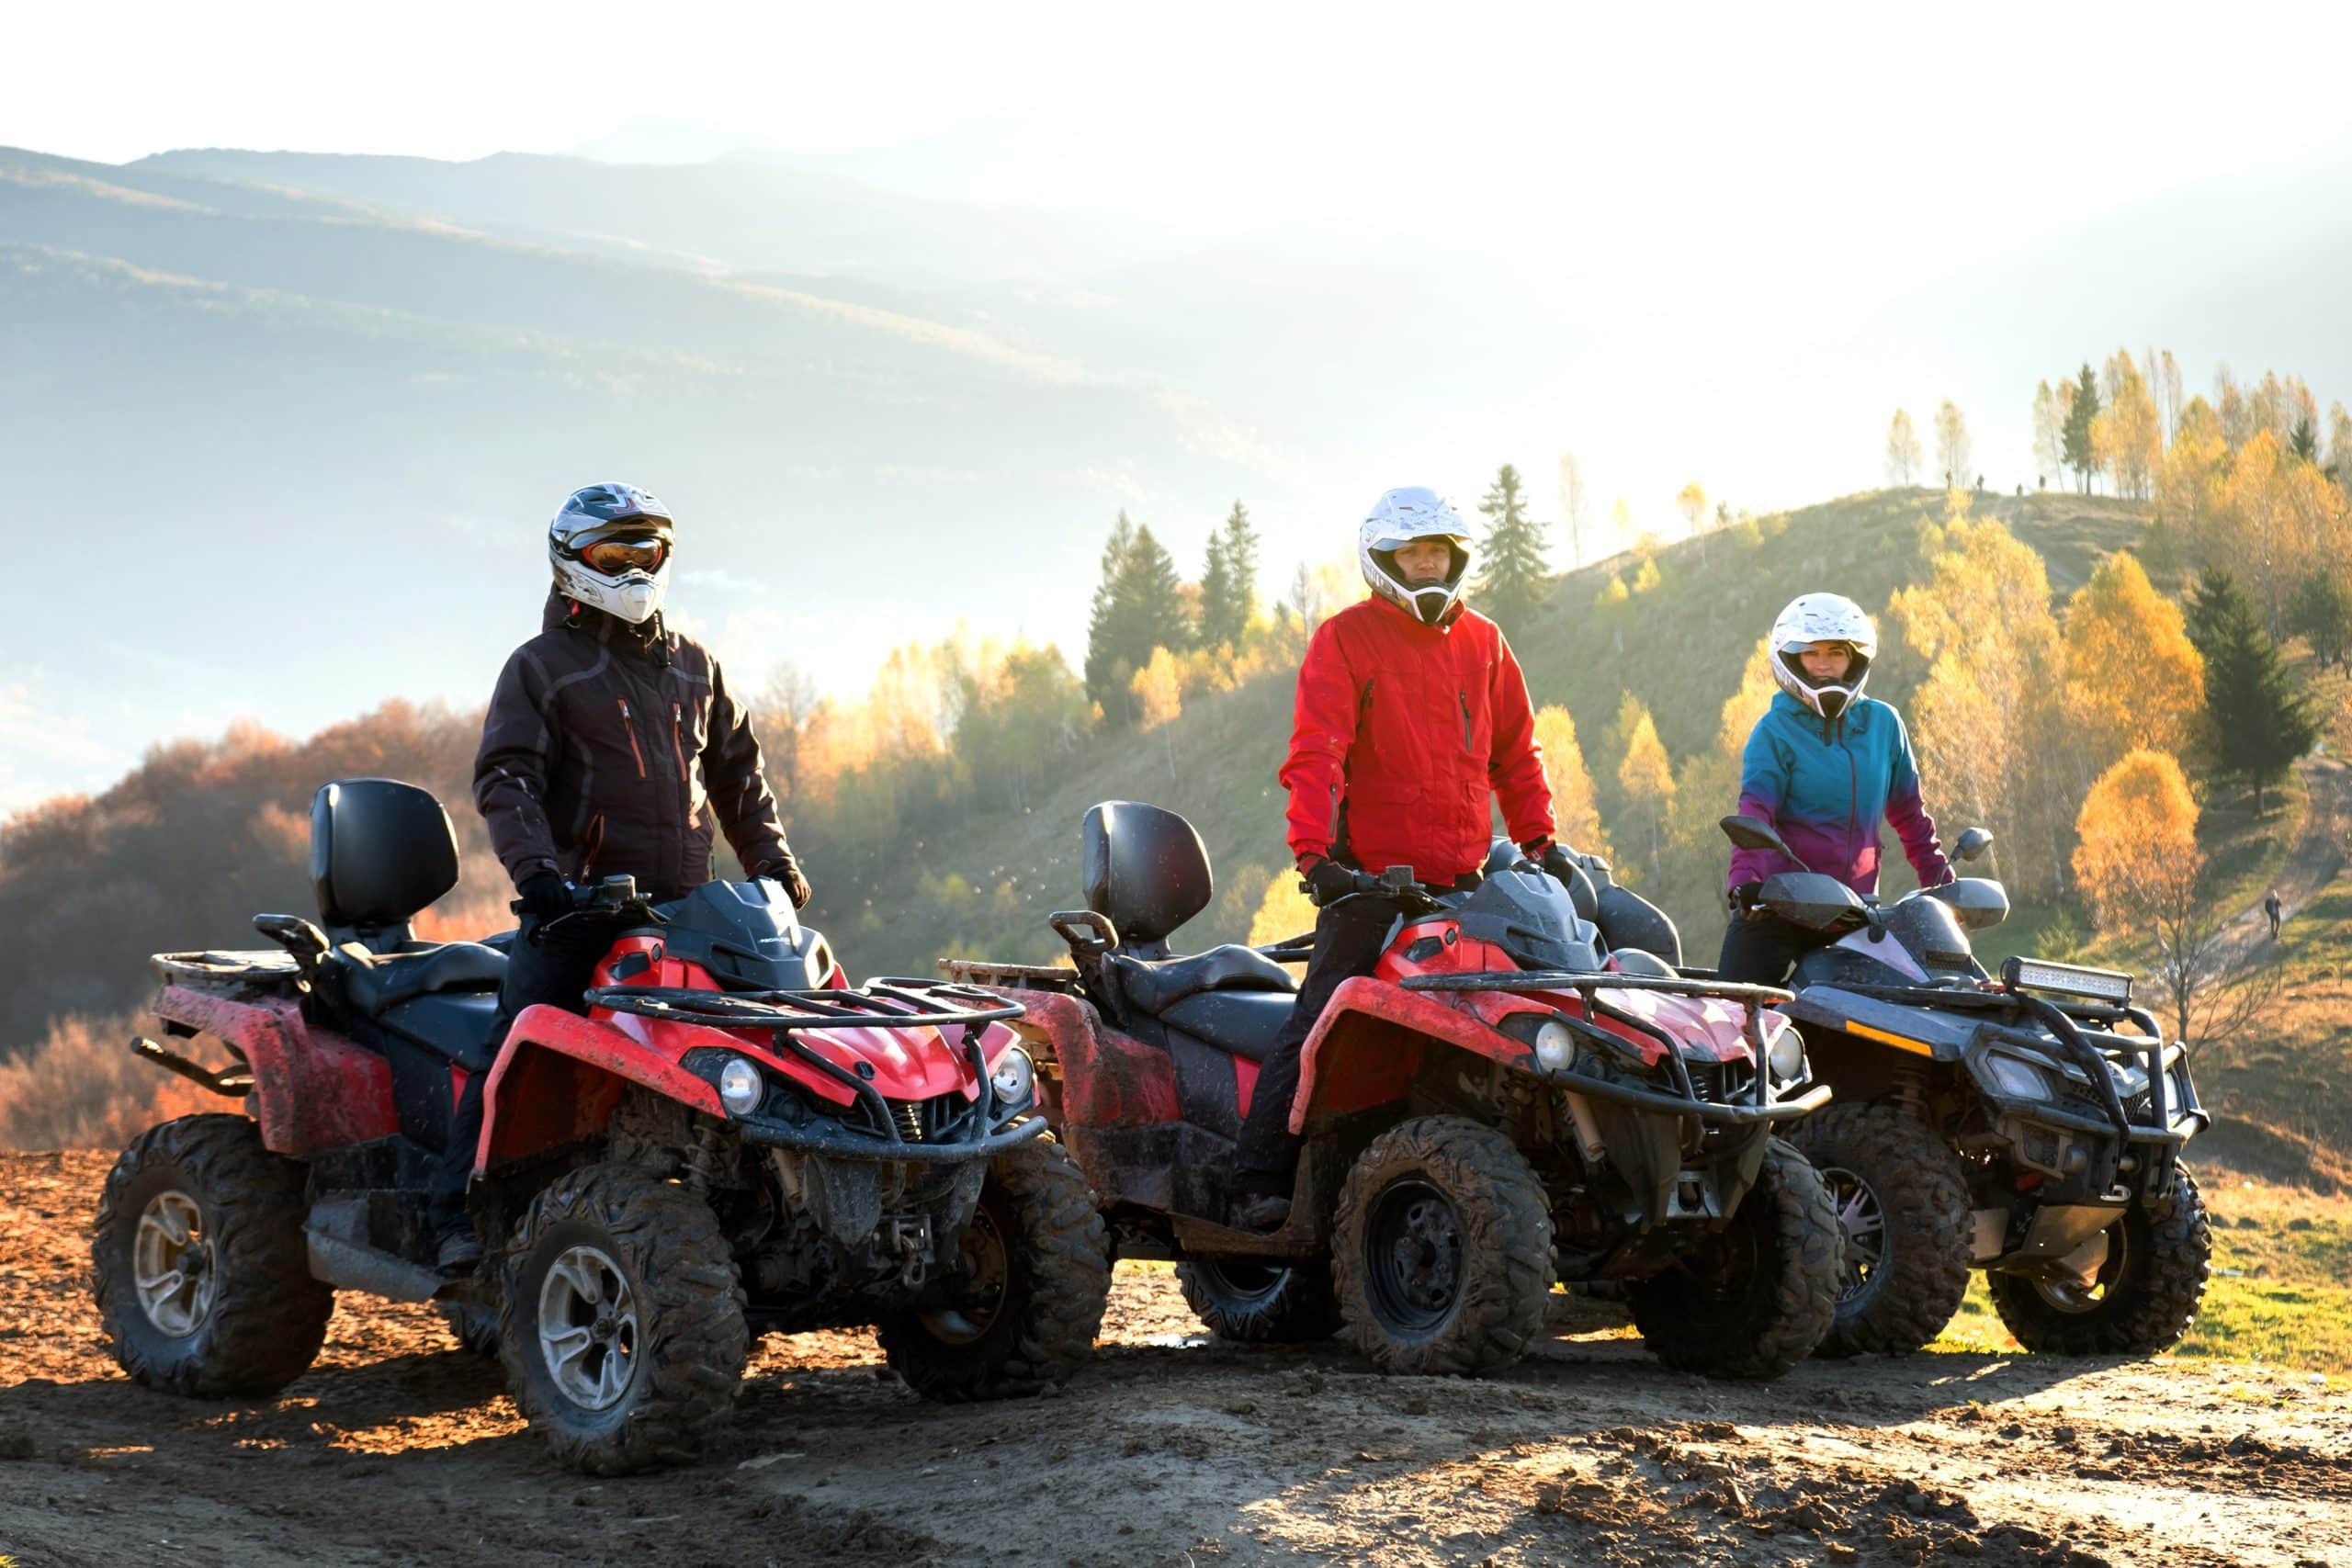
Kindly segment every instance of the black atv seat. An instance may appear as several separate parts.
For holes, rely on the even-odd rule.
[[[1297,985],[1285,968],[1251,947],[1227,943],[1192,956],[1152,961],[1121,953],[1108,954],[1103,966],[1125,1005],[1149,1016],[1162,1016],[1176,1003],[1198,994],[1218,992],[1294,992]]]
[[[1247,1059],[1262,1063],[1293,1011],[1296,998],[1285,992],[1267,990],[1204,991],[1182,998],[1159,1015],[1167,1024]]]
[[[508,962],[506,955],[479,943],[455,942],[388,954],[369,953],[354,942],[336,950],[343,962],[343,991],[353,1007],[367,1017],[378,1017],[414,998],[441,993],[495,992],[503,982]]]
[[[499,1009],[496,993],[449,991],[419,995],[377,1016],[373,1021],[382,1030],[475,1073],[487,1069],[495,1060],[499,1040],[493,1032]]]

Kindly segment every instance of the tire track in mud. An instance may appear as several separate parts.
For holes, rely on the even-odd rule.
[[[0,1156],[0,1549],[26,1564],[551,1563],[620,1559],[647,1563],[1231,1564],[1297,1560],[1385,1565],[1582,1563],[2142,1564],[2352,1562],[2352,1398],[2276,1371],[1951,1355],[1807,1363],[1773,1384],[1717,1383],[1664,1371],[1630,1341],[1604,1337],[1608,1308],[1566,1299],[1532,1358],[1499,1379],[1382,1378],[1339,1346],[1238,1348],[1204,1341],[1167,1270],[1122,1269],[1096,1362],[1053,1397],[956,1408],[925,1404],[886,1371],[869,1335],[819,1333],[762,1343],[728,1431],[698,1467],[600,1483],[562,1472],[522,1427],[494,1367],[463,1352],[427,1309],[345,1298],[317,1366],[274,1400],[180,1401],[130,1385],[107,1356],[87,1292],[86,1221],[109,1156]]]

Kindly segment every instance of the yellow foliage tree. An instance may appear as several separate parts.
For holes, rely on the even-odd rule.
[[[1149,663],[1132,676],[1129,690],[1135,698],[1139,728],[1148,732],[1170,722],[1182,714],[1182,671],[1177,659],[1165,648],[1155,648]]]
[[[1247,940],[1253,946],[1277,942],[1313,931],[1318,912],[1302,888],[1300,876],[1286,869],[1276,872],[1268,885],[1251,923]]]
[[[1595,784],[1589,771],[1572,716],[1562,705],[1546,705],[1534,715],[1534,738],[1542,751],[1545,774],[1552,796],[1555,838],[1579,852],[1611,855],[1595,801]]]
[[[2185,747],[2204,697],[2203,659],[2188,638],[2182,610],[2155,591],[2136,559],[2127,551],[2109,557],[2069,601],[2064,625],[2066,710],[2080,751],[2094,773],[2125,751],[2143,748],[2177,754]]]
[[[1657,588],[1661,581],[1661,575],[1655,558],[1644,558],[1632,586],[1632,592],[1638,594],[1647,592]]]
[[[1676,502],[1677,509],[1683,514],[1689,531],[1694,535],[1699,532],[1707,513],[1707,499],[1702,485],[1694,480],[1686,484],[1678,494]]]
[[[2095,458],[2109,474],[2116,495],[2142,500],[2152,494],[2164,453],[2162,418],[2143,378],[2127,353],[2120,351],[2108,365],[2111,388],[2109,406],[2095,417],[2092,430]]]
[[[2100,931],[2120,938],[2150,940],[2155,945],[2158,978],[2171,994],[2178,1034],[2188,1036],[2197,992],[2211,980],[2205,952],[2218,922],[2201,908],[2197,889],[2204,861],[2196,838],[2199,809],[2177,762],[2169,753],[2140,748],[2126,754],[2106,771],[2087,793],[2076,819],[2073,863],[2078,886]]]
[[[1657,732],[1653,715],[1630,691],[1623,696],[1616,727],[1624,749],[1616,773],[1637,834],[1647,844],[1646,866],[1653,869],[1657,865],[1661,826],[1677,792],[1670,760]]]
[[[1609,577],[1595,595],[1596,607],[1604,608],[1626,603],[1631,595],[1621,575],[1613,574]]]

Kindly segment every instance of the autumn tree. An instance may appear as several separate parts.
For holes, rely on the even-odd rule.
[[[2308,574],[2298,586],[2288,604],[2287,629],[2304,637],[2321,667],[2344,663],[2347,647],[2352,647],[2352,591],[2347,591],[2341,570],[2318,570]]]
[[[1685,484],[1678,494],[1675,504],[1685,519],[1687,527],[1690,534],[1697,535],[1707,513],[1708,504],[1704,490],[1696,480]]]
[[[1890,486],[1907,488],[1914,484],[1924,456],[1910,416],[1905,409],[1898,408],[1894,414],[1886,438],[1884,457],[1886,477]]]
[[[2089,479],[2098,467],[2094,434],[2095,423],[2102,410],[2097,379],[2088,362],[2084,363],[2067,400],[2066,416],[2062,443],[2062,453],[2065,465],[2075,472],[2079,489],[2088,493]]]
[[[2204,660],[2188,638],[2181,608],[2156,592],[2135,558],[2126,551],[2108,557],[2069,601],[2064,625],[2066,715],[2078,748],[2095,772],[2127,750],[2143,748],[2177,754],[2191,739],[2204,699]]]
[[[1584,564],[1588,542],[1586,533],[1589,511],[1589,499],[1578,461],[1573,452],[1563,452],[1558,463],[1558,498],[1561,520],[1567,532],[1568,567],[1573,570]]]
[[[1629,691],[1623,695],[1615,728],[1622,748],[1617,775],[1634,837],[1648,846],[1645,866],[1655,870],[1658,863],[1661,828],[1677,790],[1669,758],[1658,736],[1651,711]]]
[[[2092,441],[2095,460],[2109,474],[2113,493],[2123,498],[2143,499],[2150,495],[2163,455],[2161,415],[2141,373],[2127,352],[2120,351],[2109,361],[2108,409],[2093,420]]]
[[[1211,536],[1201,586],[1200,642],[1208,648],[1228,648],[1239,645],[1255,613],[1259,540],[1241,501],[1236,500],[1222,527]]]
[[[2060,472],[2064,466],[2064,412],[2061,397],[2046,378],[2038,383],[2032,404],[2031,417],[2034,459],[2038,477],[2044,485],[2050,477]]]
[[[2266,789],[2284,778],[2295,761],[2309,752],[2319,732],[2307,703],[2251,601],[2227,575],[2211,575],[2199,582],[2188,622],[2206,661],[2206,723],[2217,773],[2255,789],[2256,813],[2263,811]]]
[[[2178,363],[2170,350],[2164,350],[2154,372],[2157,383],[2156,391],[2163,416],[2164,439],[2168,446],[2179,432],[2184,409],[2182,378]]]
[[[1969,488],[1973,461],[1973,450],[1964,417],[1954,402],[1946,399],[1939,406],[1936,419],[1937,459],[1943,471],[1947,488]]]
[[[2324,471],[2346,491],[2352,492],[2352,414],[2340,403],[2331,404],[2329,418],[2329,434]]]
[[[1589,773],[1572,716],[1559,705],[1545,705],[1534,714],[1534,739],[1542,753],[1545,775],[1552,797],[1555,838],[1577,851],[1607,856],[1611,853],[1600,819],[1593,779]]]
[[[1548,597],[1543,525],[1530,517],[1516,468],[1505,463],[1477,508],[1489,523],[1480,547],[1481,571],[1476,586],[1480,607],[1511,637],[1522,635]]]
[[[2216,908],[2200,888],[2205,859],[2197,840],[2199,808],[2177,760],[2165,751],[2141,749],[2127,753],[2103,773],[2087,794],[2075,822],[2076,846],[2072,858],[2078,886],[2099,930],[2118,939],[2148,943],[2154,954],[2151,977],[2162,991],[2177,1039],[2216,1042],[2240,1030],[2259,1010],[2272,969],[2233,967],[2222,934],[2231,910]]]

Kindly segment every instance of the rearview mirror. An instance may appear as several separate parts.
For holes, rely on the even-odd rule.
[[[1994,841],[1994,833],[1981,827],[1971,827],[1960,835],[1954,846],[1953,858],[1962,862],[1973,861],[1982,856]]]
[[[1768,850],[1776,852],[1793,861],[1803,863],[1772,827],[1758,818],[1740,815],[1730,815],[1719,819],[1719,827],[1736,847],[1746,850]]]

